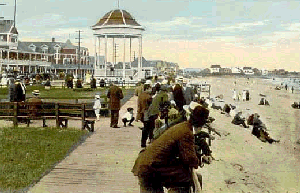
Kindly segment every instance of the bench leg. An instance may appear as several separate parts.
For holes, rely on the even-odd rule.
[[[48,127],[46,124],[46,118],[43,118],[43,127]]]
[[[86,128],[88,131],[93,132],[94,132],[94,125],[95,121],[84,121],[84,125],[82,129],[84,130]]]
[[[94,123],[96,122],[92,121],[91,126],[91,132],[94,132]]]
[[[61,126],[63,128],[67,128],[68,126],[68,119],[60,119],[59,122],[59,126]],[[63,124],[63,122],[64,122],[64,123]]]
[[[27,125],[28,128],[30,124],[30,119],[26,119]]]

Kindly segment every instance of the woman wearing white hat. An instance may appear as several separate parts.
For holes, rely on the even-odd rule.
[[[97,120],[98,121],[99,121],[100,115],[101,103],[100,99],[100,95],[98,94],[95,95],[95,100],[93,108],[95,112]]]

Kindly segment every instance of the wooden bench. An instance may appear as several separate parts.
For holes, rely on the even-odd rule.
[[[57,103],[45,102],[41,103],[19,102],[0,102],[0,119],[5,119],[12,120],[14,127],[18,127],[18,122],[23,122],[27,123],[28,128],[29,127],[31,120],[43,120],[43,127],[46,127],[46,120],[56,120],[56,127],[68,127],[68,120],[78,120],[82,122],[82,129],[86,129],[92,132],[94,131],[94,125],[96,117],[94,115],[92,107],[90,108],[91,104],[81,103],[83,104],[61,103]],[[35,106],[38,108],[36,109],[30,107]]]

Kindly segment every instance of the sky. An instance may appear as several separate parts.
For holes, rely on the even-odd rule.
[[[282,68],[289,71],[300,71],[300,1],[256,0],[203,0],[199,1],[187,0],[120,0],[119,8],[128,11],[145,30],[143,34],[143,56],[148,60],[163,60],[178,63],[181,68],[206,68],[218,63],[222,67],[238,67],[251,66],[256,68],[272,70]],[[17,0],[16,26],[18,30],[20,41],[50,41],[53,36],[58,42],[64,42],[69,38],[75,45],[78,41],[78,30],[82,30],[81,37],[82,46],[89,48],[90,55],[94,55],[95,50],[92,26],[108,12],[118,8],[117,0],[110,1],[104,0],[59,0],[33,1]],[[0,0],[7,5],[0,6],[0,15],[6,19],[13,19],[14,7],[14,0]]]

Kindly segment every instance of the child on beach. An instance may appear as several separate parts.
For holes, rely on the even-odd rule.
[[[135,119],[133,116],[133,108],[127,108],[127,112],[123,115],[122,120],[123,124],[124,122],[124,127],[126,127],[126,123],[129,122],[128,126],[129,124],[129,126],[133,126],[132,123]]]

